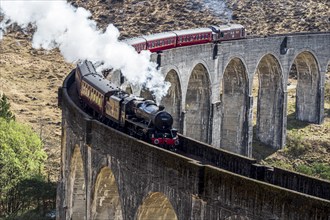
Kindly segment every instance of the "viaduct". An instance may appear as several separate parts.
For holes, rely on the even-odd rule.
[[[172,84],[169,93],[161,102],[175,118],[175,126],[185,135],[181,137],[182,146],[174,153],[140,141],[110,128],[95,120],[80,109],[76,102],[75,86],[73,72],[66,78],[59,92],[59,100],[62,111],[62,149],[61,180],[58,187],[57,206],[57,219],[194,219],[198,220],[237,219],[330,219],[330,182],[272,167],[262,166],[252,159],[253,109],[257,105],[256,130],[256,138],[277,150],[285,146],[287,121],[287,95],[290,71],[297,73],[296,102],[296,119],[313,123],[322,123],[324,116],[324,95],[325,75],[330,64],[330,32],[317,34],[284,35],[259,38],[251,38],[217,44],[208,44],[177,48],[152,55],[152,59],[158,63],[161,71]],[[253,100],[253,81],[258,82],[257,100]],[[129,89],[144,96],[150,95],[136,88]]]

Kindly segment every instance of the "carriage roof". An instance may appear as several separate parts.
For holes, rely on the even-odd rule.
[[[119,88],[114,84],[104,78],[102,74],[97,73],[93,65],[90,61],[85,61],[83,64],[79,65],[78,66],[83,77],[82,80],[86,82],[86,83],[90,85],[95,89],[99,91],[100,93],[104,95],[105,94],[112,91],[119,90]]]

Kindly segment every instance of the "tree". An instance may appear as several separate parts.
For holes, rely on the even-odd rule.
[[[27,210],[32,203],[33,206],[33,200],[30,205],[24,204],[25,200],[20,192],[21,187],[27,180],[32,179],[36,176],[43,174],[43,165],[46,158],[46,154],[43,149],[42,142],[36,133],[35,133],[28,127],[12,120],[12,114],[5,114],[8,116],[4,118],[0,118],[0,213],[0,217],[8,216],[17,213],[22,213],[22,211]],[[6,98],[2,99],[2,112],[9,112]]]
[[[15,120],[15,117],[13,113],[9,110],[10,108],[10,104],[8,103],[8,99],[4,94],[1,96],[0,103],[0,117],[4,118],[8,121],[13,120]]]

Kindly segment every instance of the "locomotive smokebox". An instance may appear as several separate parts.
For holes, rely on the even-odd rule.
[[[160,111],[155,115],[153,119],[153,123],[156,128],[160,130],[167,130],[172,128],[173,123],[173,119],[171,115],[168,112],[164,111]]]

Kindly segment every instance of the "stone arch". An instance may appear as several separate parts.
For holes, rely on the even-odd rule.
[[[120,70],[114,70],[110,69],[112,70],[107,70],[103,71],[103,75],[106,76],[104,77],[113,83],[117,86],[119,87],[124,83],[125,79],[125,78]]]
[[[329,61],[326,68],[325,74],[325,78],[324,87],[325,87],[324,92],[324,103],[328,100],[329,102],[330,98],[330,59]],[[324,114],[325,112],[324,116],[330,118],[330,106],[328,105],[324,105],[325,109],[324,110]]]
[[[210,99],[211,97],[210,82],[207,70],[203,64],[197,64],[193,69],[189,79],[187,91],[186,95],[185,108],[185,131],[186,135],[193,138],[203,142],[209,143],[210,141],[209,135],[210,117]]]
[[[134,219],[141,220],[176,220],[178,219],[174,209],[169,200],[163,193],[157,192],[153,192],[148,195],[144,200],[142,205],[138,208],[137,217]]]
[[[249,220],[251,219],[246,216],[236,215],[231,215],[233,216],[226,217],[225,220]]]
[[[241,59],[237,58],[232,58],[228,64],[225,69],[222,82],[222,107],[221,140],[221,147],[230,151],[244,155],[249,155],[248,148],[248,137],[247,133],[248,129],[248,116],[247,118],[248,110],[247,102],[248,96],[248,90],[247,71],[245,66]]]
[[[145,88],[142,88],[140,93],[140,97],[142,97],[148,100],[152,100],[155,101],[155,99],[152,93],[149,89],[144,87]]]
[[[296,69],[297,77],[296,95],[295,114],[296,119],[303,121],[314,123],[318,123],[320,120],[320,104],[321,100],[320,93],[320,73],[317,61],[315,57],[310,51],[305,51],[298,54],[295,59],[291,67],[291,71],[294,67]]]
[[[167,81],[171,83],[171,85],[166,96],[162,98],[161,104],[165,106],[167,111],[172,115],[174,121],[173,126],[173,127],[177,129],[182,133],[182,124],[180,119],[182,102],[182,96],[180,80],[179,79],[178,74],[174,69],[170,70],[166,76],[165,81]]]
[[[283,129],[283,119],[284,121],[283,112],[284,102],[283,79],[283,75],[281,66],[278,60],[275,56],[271,54],[267,54],[259,61],[255,75],[256,74],[258,76],[259,82],[258,88],[257,109],[256,138],[263,143],[272,147],[278,149],[282,147]]]
[[[92,220],[106,220],[110,219],[117,220],[123,219],[121,203],[117,184],[113,172],[107,167],[103,167],[97,177],[94,187],[94,192],[92,206]]]
[[[70,181],[70,192],[72,193],[69,193],[71,199],[69,202],[70,207],[71,205],[71,209],[68,209],[71,211],[70,215],[70,219],[75,220],[87,219],[86,218],[86,196],[85,185],[84,170],[82,157],[79,146],[76,146],[74,150],[73,155],[71,160]]]
[[[126,93],[130,94],[134,94],[133,91],[133,89],[131,85],[126,82],[121,85],[121,89],[125,91]]]

